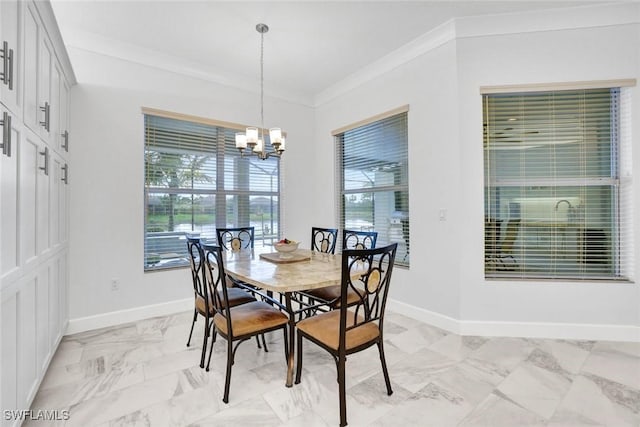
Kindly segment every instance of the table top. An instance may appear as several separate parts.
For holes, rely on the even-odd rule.
[[[311,259],[304,261],[285,263],[274,263],[260,258],[259,253],[273,252],[273,248],[257,248],[236,252],[225,252],[225,268],[228,274],[237,279],[261,288],[271,291],[283,293],[313,289],[340,284],[341,280],[341,255],[337,255],[322,253],[305,249],[297,249],[297,253],[308,255]]]

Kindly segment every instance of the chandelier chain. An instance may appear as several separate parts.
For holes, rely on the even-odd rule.
[[[260,74],[261,78],[260,82],[261,90],[261,102],[260,100],[261,108],[261,136],[263,143],[263,149],[265,146],[266,142],[264,138],[264,70],[264,32],[261,32],[261,44],[260,67]]]

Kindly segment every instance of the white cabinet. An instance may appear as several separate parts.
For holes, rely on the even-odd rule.
[[[39,77],[39,69],[38,65],[39,55],[39,43],[41,30],[37,11],[32,3],[26,3],[24,14],[24,71],[23,76],[24,86],[23,111],[23,117],[25,125],[35,132],[39,132],[39,119],[40,115],[38,91]]]
[[[59,107],[59,144],[58,144],[60,151],[66,154],[69,150],[69,93],[70,89],[67,83],[64,79],[61,79],[60,84]]]
[[[68,318],[67,301],[68,273],[68,185],[63,181],[69,168],[65,133],[69,131],[69,93],[73,80],[73,74],[59,36],[52,9],[47,2],[27,0],[0,0],[0,119],[2,131],[0,154],[0,408],[7,410],[28,409],[66,327]],[[2,418],[0,426],[14,426],[20,423]],[[5,84],[5,76],[14,80]]]
[[[18,114],[20,110],[21,75],[20,71],[22,55],[21,42],[21,10],[23,3],[17,0],[2,0],[0,3],[0,99],[3,105],[14,114]]]
[[[20,151],[20,141],[22,136],[20,118],[0,106],[0,121],[2,121],[2,148],[0,152],[0,259],[0,280],[8,279],[11,275],[16,273],[19,265],[18,252],[18,212],[17,208],[18,198],[18,158]]]

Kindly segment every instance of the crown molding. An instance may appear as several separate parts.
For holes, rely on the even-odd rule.
[[[614,4],[581,6],[558,9],[457,18],[450,20],[337,82],[313,96],[284,90],[267,91],[267,96],[307,107],[317,108],[358,87],[395,69],[428,52],[457,39],[490,36],[613,26],[635,24],[640,23],[640,2],[624,2]],[[86,32],[74,31],[66,35],[70,47],[135,63],[254,93],[259,91],[250,89],[255,86],[255,81],[245,76],[220,72],[197,62],[190,62],[178,57]]]
[[[63,40],[50,2],[34,1],[33,3],[38,12],[43,22],[46,32],[54,46],[59,47],[55,49],[55,54],[61,66],[70,86],[74,86],[77,82],[75,74],[66,49],[62,47],[66,46],[65,45]]]
[[[455,20],[452,19],[406,44],[400,48],[364,67],[316,95],[314,106],[318,107],[347,92],[396,68],[414,59],[455,39],[456,35]]]
[[[481,37],[501,35],[529,33],[615,26],[640,23],[640,3],[632,2],[624,2],[624,3],[577,6],[573,7],[515,13],[510,13],[482,16],[456,18],[456,38]]]
[[[149,49],[92,33],[78,30],[72,30],[65,33],[68,48],[81,50],[95,54],[109,57],[194,78],[201,80],[258,94],[256,79],[245,76],[215,71],[204,64],[193,61],[187,61],[183,58]],[[265,90],[265,96],[308,107],[313,107],[313,98],[304,94],[283,90],[273,91]]]
[[[314,107],[319,107],[367,82],[372,80],[418,57],[451,41],[466,38],[502,35],[590,28],[636,24],[640,23],[640,3],[624,3],[591,5],[548,10],[455,18],[428,32],[391,53],[361,69],[329,87],[316,95]]]

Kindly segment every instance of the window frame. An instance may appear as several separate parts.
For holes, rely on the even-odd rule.
[[[333,131],[336,165],[335,171],[336,175],[336,193],[337,197],[336,212],[340,229],[345,230],[346,210],[345,201],[347,196],[351,195],[371,193],[375,201],[375,194],[393,193],[395,207],[397,208],[399,203],[398,198],[398,193],[406,193],[406,208],[402,217],[393,218],[400,230],[401,236],[386,241],[384,233],[374,227],[373,231],[379,231],[377,247],[395,242],[399,242],[399,251],[395,261],[397,266],[410,268],[410,210],[409,201],[410,197],[409,186],[409,156],[408,117],[409,105],[405,105],[340,128]],[[356,130],[375,127],[385,123],[385,121],[392,122],[399,119],[405,123],[404,138],[406,157],[404,161],[406,165],[405,176],[405,183],[395,183],[391,185],[379,185],[369,188],[346,188],[345,181],[343,140],[345,133]],[[389,219],[393,217],[395,212],[401,212],[397,210],[389,212]],[[338,249],[342,250],[342,241],[339,237]],[[372,209],[375,218],[375,204]],[[386,159],[380,158],[381,163]]]
[[[483,167],[484,181],[483,192],[484,198],[485,228],[483,252],[485,257],[484,272],[485,279],[491,280],[508,279],[562,281],[586,280],[605,281],[630,281],[633,274],[633,265],[628,265],[628,256],[623,253],[631,246],[630,239],[621,234],[630,231],[630,218],[623,214],[622,204],[627,203],[624,199],[629,191],[631,170],[623,171],[624,155],[630,155],[630,142],[619,136],[629,130],[623,129],[627,125],[621,111],[621,93],[626,86],[635,85],[635,80],[620,80],[599,82],[580,82],[564,84],[517,86],[498,86],[481,88],[483,110],[482,115],[484,128],[483,143]],[[489,143],[487,128],[487,97],[503,95],[523,96],[568,91],[585,91],[610,89],[610,97],[612,101],[610,121],[616,124],[612,126],[608,152],[611,162],[610,176],[585,176],[564,178],[552,177],[494,179],[488,180],[487,175]],[[495,202],[491,193],[505,187],[518,188],[531,187],[561,189],[565,187],[574,187],[582,189],[597,188],[597,186],[610,188],[611,204],[608,213],[609,227],[612,231],[610,247],[611,251],[610,257],[611,271],[607,274],[590,274],[584,271],[559,274],[557,270],[550,274],[537,274],[532,270],[523,269],[517,272],[497,272],[495,265],[489,268],[488,261],[497,251],[498,242],[491,230],[497,226],[486,221],[492,214],[489,205]],[[582,235],[582,245],[587,240]],[[557,262],[555,258],[550,257],[550,261]],[[580,251],[585,251],[583,246]]]
[[[256,228],[256,244],[277,240],[281,233],[283,221],[282,212],[282,166],[279,158],[273,158],[263,161],[256,157],[242,156],[235,148],[235,144],[227,134],[232,135],[239,130],[247,127],[243,125],[143,107],[143,158],[144,169],[143,189],[144,199],[143,228],[144,248],[143,260],[144,271],[149,272],[185,268],[189,267],[185,235],[200,235],[207,242],[215,243],[215,230],[219,227],[244,226],[255,225],[250,222],[252,214],[249,197],[267,197],[272,211],[267,213],[270,218],[263,224],[274,224],[269,226],[270,234],[258,235],[259,227]],[[214,141],[208,141],[200,152],[182,147],[176,148],[176,154],[185,154],[208,155],[215,159],[215,175],[213,188],[181,187],[175,188],[159,185],[147,185],[147,156],[150,146],[147,135],[148,126],[147,118],[152,116],[160,120],[174,120],[211,128]],[[214,196],[212,226],[206,233],[198,231],[158,231],[157,237],[161,238],[163,233],[173,240],[180,240],[171,244],[177,251],[177,257],[169,258],[165,265],[154,265],[148,261],[153,252],[148,251],[149,229],[153,224],[148,221],[149,197],[154,194],[165,195],[173,194],[180,195]],[[253,169],[260,168],[264,174],[258,174],[260,178],[274,175],[269,189],[237,188],[237,181],[230,188],[227,181],[231,177],[235,179],[239,176],[235,169],[231,176],[225,160],[234,159],[246,163],[246,175],[247,183]],[[235,214],[237,221],[229,222],[228,211],[237,207]],[[237,197],[246,197],[248,202],[236,207]],[[268,162],[275,172],[271,174],[263,168],[264,162]],[[156,145],[156,152],[163,151],[162,145]],[[160,257],[167,252],[157,251]],[[192,220],[191,226],[199,225]],[[211,153],[203,149],[212,148]],[[192,212],[195,205],[191,205]],[[228,202],[230,196],[232,201]]]

